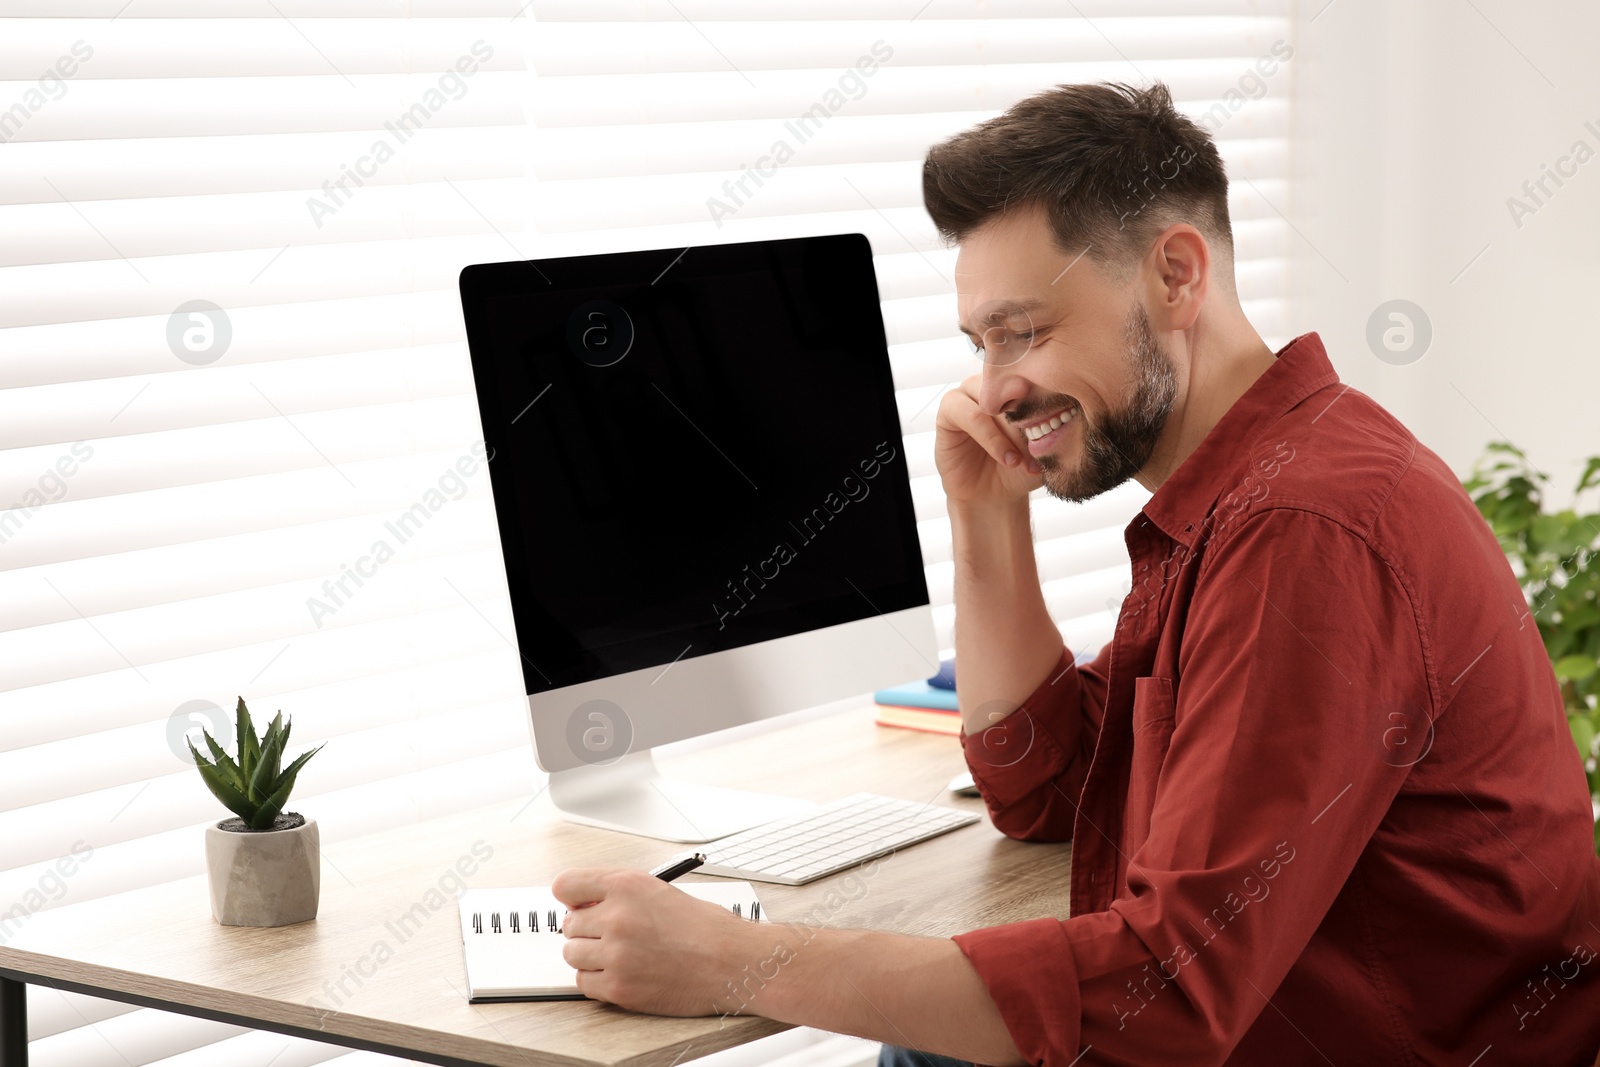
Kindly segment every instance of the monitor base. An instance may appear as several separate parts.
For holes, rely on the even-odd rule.
[[[769,821],[816,811],[817,805],[794,798],[700,785],[661,777],[649,751],[632,752],[614,761],[550,773],[549,791],[556,808],[570,821],[672,842],[689,843],[707,842]]]

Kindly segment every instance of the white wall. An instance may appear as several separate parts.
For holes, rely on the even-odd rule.
[[[1600,291],[1600,5],[1529,0],[1312,0],[1297,0],[1294,61],[1296,198],[1289,214],[1302,234],[1295,267],[1296,331],[1319,330],[1342,378],[1378,399],[1464,476],[1489,440],[1508,438],[1552,476],[1552,500],[1567,501],[1583,457],[1600,452],[1600,425],[1595,416],[1600,374],[1593,317]],[[1431,346],[1419,361],[1398,366],[1379,361],[1366,344],[1366,319],[1378,304],[1393,298],[1410,299],[1425,311],[1434,327]],[[1570,178],[1517,226],[1506,205],[1526,181],[1537,178],[1582,139],[1596,154]]]

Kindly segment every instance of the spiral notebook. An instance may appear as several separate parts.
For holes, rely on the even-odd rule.
[[[545,887],[469,889],[463,892],[458,900],[470,1003],[585,999],[577,989],[576,972],[564,961],[561,925],[567,909]],[[675,883],[675,887],[699,899],[710,901],[755,921],[767,921],[753,886],[744,880],[695,883]]]

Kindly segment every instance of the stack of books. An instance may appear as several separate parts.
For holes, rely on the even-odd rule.
[[[945,683],[951,672],[947,666],[935,679],[919,681],[878,691],[874,694],[878,724],[959,736],[961,724],[953,682]]]
[[[961,725],[955,688],[953,660],[944,660],[936,677],[874,692],[878,724],[952,735],[960,735]],[[1080,665],[1093,661],[1098,655],[1100,648],[1076,652],[1073,663]]]

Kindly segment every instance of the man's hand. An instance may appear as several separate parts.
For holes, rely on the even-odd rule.
[[[818,926],[751,922],[711,903],[701,901],[638,869],[574,868],[557,875],[552,886],[555,897],[571,909],[565,921],[565,960],[578,971],[578,987],[586,996],[630,1009],[664,1015],[697,1016],[742,1012],[785,1022],[930,1050],[978,1062],[1003,1065],[1024,1063],[981,979],[954,940]]]
[[[638,1011],[671,1016],[704,1016],[736,1011],[740,1002],[729,994],[728,983],[743,964],[762,955],[750,945],[750,935],[759,926],[712,903],[696,899],[642,870],[611,868],[572,868],[559,873],[552,883],[553,895],[570,909],[563,927],[565,961],[578,971],[578,989],[588,997]]]
[[[1019,431],[980,410],[976,401],[982,374],[970,377],[942,397],[936,421],[935,457],[946,495],[952,502],[964,504],[999,504],[1016,501],[1043,483],[1039,466],[1027,453],[1026,442]]]
[[[1027,454],[1026,441],[1018,427],[985,413],[976,403],[983,375],[970,377],[942,398],[936,425],[936,460],[948,501],[954,563],[956,674],[961,680],[958,693],[965,733],[979,736],[1010,714],[1053,672],[1064,654],[1060,634],[1046,607],[1038,575],[1027,494],[1044,483],[1039,465]]]

